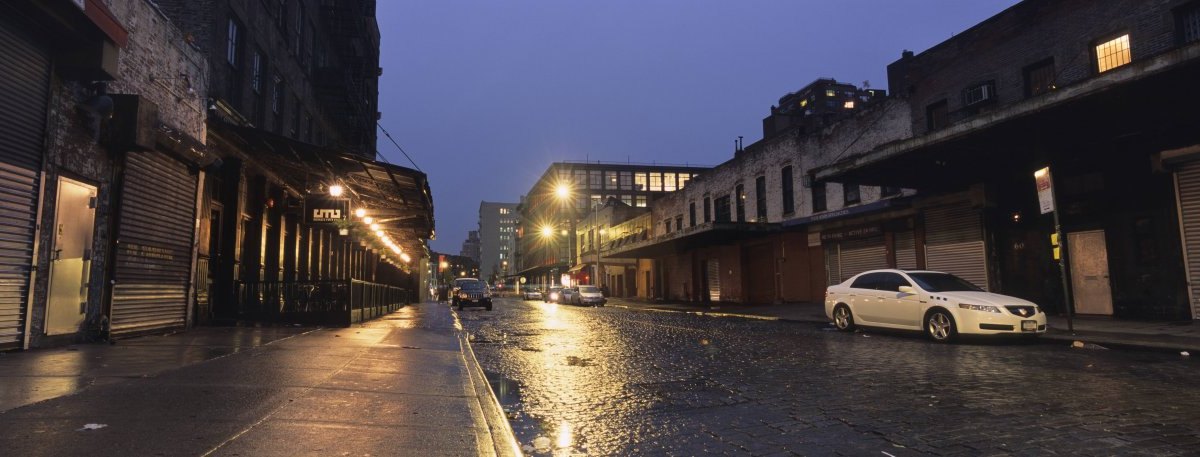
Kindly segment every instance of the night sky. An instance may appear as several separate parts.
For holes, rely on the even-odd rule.
[[[716,165],[732,157],[734,140],[742,134],[747,145],[761,138],[761,121],[780,97],[821,77],[886,89],[886,67],[906,49],[920,52],[1017,3],[1013,0],[845,0],[833,1],[767,0],[385,0],[378,3],[377,17],[382,34],[380,96],[381,123],[429,176],[434,197],[437,238],[431,244],[435,251],[457,254],[468,230],[475,230],[480,200],[516,202],[553,161],[575,160]],[[412,166],[381,132],[377,148],[393,163]]]

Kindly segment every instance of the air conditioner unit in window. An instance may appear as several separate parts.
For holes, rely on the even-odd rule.
[[[968,107],[977,105],[992,101],[995,97],[995,90],[993,84],[989,82],[989,83],[982,84],[969,88],[964,91],[964,105]]]

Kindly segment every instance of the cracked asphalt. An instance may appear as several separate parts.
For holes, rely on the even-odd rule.
[[[493,311],[467,309],[458,315],[528,455],[892,455],[1200,455],[1200,361],[1170,354],[1068,348],[1064,345],[1007,342],[936,345],[918,337],[876,333],[841,334],[817,325],[610,308],[585,308],[501,298]]]

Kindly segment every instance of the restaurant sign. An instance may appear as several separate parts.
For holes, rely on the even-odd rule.
[[[349,199],[341,198],[308,198],[305,203],[305,224],[334,224],[347,218],[349,214]]]

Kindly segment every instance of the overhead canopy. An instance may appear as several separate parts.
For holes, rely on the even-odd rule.
[[[636,241],[614,249],[604,255],[606,259],[629,259],[658,257],[702,247],[727,244],[744,239],[750,239],[782,231],[779,223],[722,222],[709,222],[655,238],[648,238],[643,241]]]
[[[364,208],[390,237],[407,253],[417,257],[424,254],[426,240],[432,236],[434,228],[432,197],[427,178],[423,172],[375,160],[371,158],[306,143],[255,128],[243,127],[221,122],[210,122],[210,128],[215,134],[243,151],[245,159],[258,165],[265,173],[282,181],[292,193],[301,198],[314,194],[324,196],[328,185],[341,184],[356,208]]]

